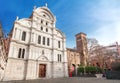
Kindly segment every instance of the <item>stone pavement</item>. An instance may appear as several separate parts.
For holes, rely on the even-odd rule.
[[[48,79],[38,79],[34,80],[20,81],[14,81],[0,82],[1,83],[120,83],[120,80],[108,80],[104,78],[96,78],[90,77],[92,78],[78,77],[72,77],[70,78],[62,78]]]

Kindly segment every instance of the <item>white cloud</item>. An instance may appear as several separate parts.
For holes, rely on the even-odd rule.
[[[107,3],[106,0],[101,0],[100,4],[92,9],[91,10],[91,18],[95,20],[96,23],[97,21],[97,26],[94,27],[96,27],[95,31],[92,32],[92,34],[90,34],[90,37],[92,37],[96,38],[99,42],[100,44],[104,45],[108,45],[117,41],[120,42],[120,5],[118,8],[117,2],[113,1],[114,0],[110,0],[110,2],[108,1]],[[113,5],[111,4],[114,3]]]
[[[95,38],[97,38],[100,44],[107,45],[108,45],[117,41],[120,41],[120,23],[115,24],[113,23],[114,24],[105,25],[100,27],[93,33]]]

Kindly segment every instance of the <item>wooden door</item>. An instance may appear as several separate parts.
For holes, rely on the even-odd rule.
[[[46,75],[46,64],[39,64],[39,77],[45,77]]]

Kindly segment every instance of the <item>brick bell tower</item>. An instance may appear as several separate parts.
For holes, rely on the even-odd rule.
[[[87,43],[87,38],[85,33],[81,32],[75,35],[76,37],[76,44],[77,50],[80,54],[81,57],[80,58],[81,64],[85,66],[87,65],[87,59],[88,55],[86,54],[88,54]]]

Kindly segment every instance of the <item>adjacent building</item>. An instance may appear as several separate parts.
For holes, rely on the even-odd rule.
[[[3,36],[2,27],[0,23],[0,81],[3,79],[5,71],[7,60],[7,55],[5,49],[5,44]]]
[[[87,64],[87,56],[88,58],[87,51],[87,38],[85,33],[81,32],[75,35],[76,37],[76,48],[72,49],[73,48],[67,48],[67,54],[68,62],[68,66],[69,74],[72,72],[75,76],[77,73],[77,68],[81,65],[86,66]]]
[[[107,46],[101,47],[97,50],[100,50],[93,53],[92,52],[91,57],[89,57],[90,59],[90,64],[93,66],[97,66],[101,68],[107,69],[111,69],[111,65],[112,63],[117,61],[120,62],[119,48],[120,46],[118,45],[111,45]],[[96,55],[96,52],[101,54],[98,55],[100,56]]]
[[[67,54],[68,64],[68,68],[69,74],[73,72],[75,75],[77,72],[73,70],[77,69],[80,65],[81,63],[79,62],[81,61],[80,58],[80,54],[76,49],[68,48],[67,49]]]
[[[86,66],[87,66],[88,55],[87,42],[87,37],[85,33],[81,32],[77,34],[76,35],[76,41],[77,51],[80,53],[81,57],[80,56],[81,60],[81,65]]]
[[[14,23],[14,25],[10,34],[10,42],[7,65],[4,80],[20,80],[31,79],[46,78],[50,78],[67,77],[68,75],[68,68],[66,50],[66,38],[64,34],[58,29],[56,27],[56,19],[55,17],[47,6],[47,5],[45,6],[36,8],[35,6],[34,9],[30,18],[24,18],[20,19],[17,17]]]

